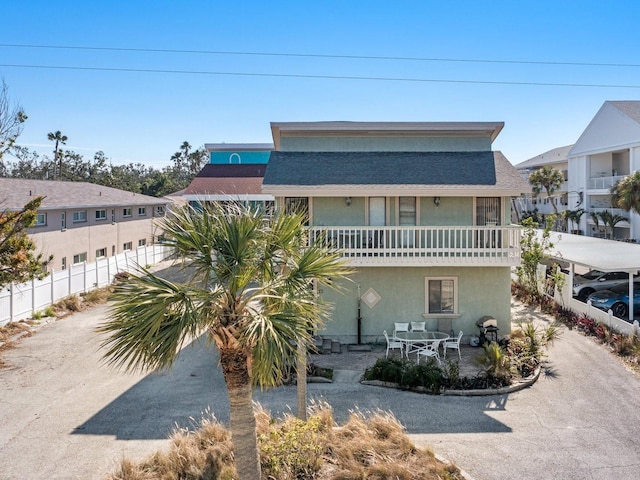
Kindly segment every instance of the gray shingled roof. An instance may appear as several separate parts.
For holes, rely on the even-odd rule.
[[[110,206],[141,206],[166,205],[172,202],[165,198],[158,198],[85,182],[71,182],[5,178],[0,178],[0,209],[19,209],[36,196],[45,196],[41,209],[53,209]]]
[[[640,101],[609,101],[607,102],[626,115],[635,121],[640,123]]]
[[[286,152],[276,151],[271,153],[263,184],[268,185],[297,185],[302,186],[339,185],[496,185],[496,177],[494,151],[468,152]]]

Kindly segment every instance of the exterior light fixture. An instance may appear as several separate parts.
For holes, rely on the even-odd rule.
[[[345,202],[347,207],[351,206],[352,200],[353,199],[349,196],[345,198]]]
[[[439,207],[440,203],[441,200],[439,196],[435,196],[437,197],[434,197],[433,202],[434,200],[434,205],[437,207]]]

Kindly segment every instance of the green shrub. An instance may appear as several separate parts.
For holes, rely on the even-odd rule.
[[[407,359],[381,358],[376,361],[373,367],[366,369],[362,379],[367,380],[376,380],[394,383],[399,383],[402,381],[402,377],[411,362]]]
[[[316,416],[310,418],[307,422],[291,417],[281,424],[273,428],[266,434],[258,435],[263,475],[267,478],[275,478],[285,480],[294,480],[300,478],[313,478],[322,466],[323,455],[327,441],[326,425],[321,418]]]

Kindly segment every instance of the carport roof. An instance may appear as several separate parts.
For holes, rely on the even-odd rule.
[[[558,232],[551,232],[550,239],[554,246],[551,253],[552,258],[563,260],[567,262],[606,272],[620,271],[637,273],[640,269],[640,245],[636,244]]]

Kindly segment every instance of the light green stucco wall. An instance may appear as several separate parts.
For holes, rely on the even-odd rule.
[[[352,197],[350,206],[346,205],[345,197],[314,197],[313,201],[312,216],[313,214],[312,224],[316,226],[356,226],[365,224],[365,197]]]
[[[326,322],[323,329],[318,332],[322,335],[346,343],[355,343],[357,339],[357,310],[358,284],[361,296],[370,288],[374,288],[382,298],[373,309],[361,302],[362,330],[362,343],[384,341],[382,333],[385,328],[390,334],[395,321],[425,321],[428,329],[437,330],[437,319],[423,319],[425,308],[425,277],[450,276],[458,276],[458,297],[460,318],[453,318],[452,325],[455,331],[463,330],[466,336],[479,334],[475,323],[481,316],[492,315],[497,319],[501,337],[509,333],[511,320],[510,269],[503,267],[428,267],[374,267],[360,269],[350,277],[353,282],[342,282],[343,294],[325,289],[321,293],[322,298],[334,305],[330,321]]]
[[[449,152],[454,151],[491,151],[491,142],[489,138],[432,137],[334,137],[281,137],[280,151],[311,151],[322,152],[345,151],[396,151],[400,152],[431,151]]]
[[[420,225],[431,226],[464,226],[473,225],[473,197],[441,197],[440,206],[436,207],[432,197],[421,197],[420,212]]]
[[[436,207],[433,202],[433,197],[419,197],[420,203],[420,215],[418,224],[422,226],[458,226],[473,225],[473,197],[442,197],[440,206]],[[313,202],[313,215],[312,224],[318,226],[354,226],[365,225],[366,213],[366,203],[364,197],[351,197],[351,206],[346,206],[345,197],[314,197]],[[390,225],[396,225],[396,213],[397,197],[391,197],[388,203]]]

